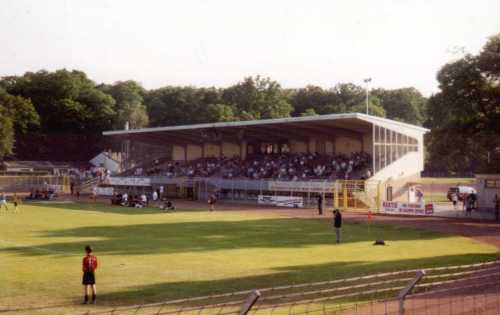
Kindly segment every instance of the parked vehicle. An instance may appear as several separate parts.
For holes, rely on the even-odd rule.
[[[457,186],[453,187],[450,187],[447,194],[448,201],[452,201],[452,196],[453,194],[457,194],[458,198],[458,200],[462,202],[466,196],[467,196],[471,194],[477,194],[477,192],[475,188],[470,186]]]

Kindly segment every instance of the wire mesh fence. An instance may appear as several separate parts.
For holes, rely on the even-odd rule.
[[[500,314],[500,260],[484,263],[446,267],[397,271],[328,281],[264,288],[257,290],[247,290],[222,294],[175,300],[157,303],[111,308],[94,312],[74,313],[79,315],[142,314],[184,314],[211,315],[248,314],[263,315],[286,314],[290,315],[313,314],[468,314]]]
[[[38,175],[19,175],[15,176],[5,175],[0,175],[0,191],[11,193],[27,193],[33,190],[52,190],[59,193],[68,193],[70,186],[70,178],[66,176]]]

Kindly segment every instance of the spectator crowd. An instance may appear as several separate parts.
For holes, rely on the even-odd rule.
[[[252,155],[243,160],[238,157],[202,158],[187,162],[171,161],[154,162],[150,167],[144,168],[139,167],[135,169],[133,174],[137,176],[195,177],[218,177],[230,179],[252,179],[256,180],[267,179],[295,181],[304,180],[366,179],[371,176],[371,156],[364,152],[356,152],[349,155],[340,154],[334,155],[323,155],[315,153],[311,153]]]

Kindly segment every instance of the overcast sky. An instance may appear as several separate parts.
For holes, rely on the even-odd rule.
[[[461,56],[461,46],[468,52],[477,53],[489,36],[500,32],[500,0],[441,0],[425,1],[385,0],[266,1],[212,0],[144,1],[106,0],[86,1],[54,0],[48,1],[2,0],[0,14],[0,76],[21,74],[42,69],[53,70],[62,68],[83,70],[96,82],[111,83],[115,81],[131,79],[139,81],[148,89],[168,85],[230,86],[246,76],[260,74],[279,81],[284,87],[302,87],[309,84],[330,87],[340,82],[362,83],[363,78],[373,77],[372,87],[393,88],[415,86],[427,95],[437,90],[436,72],[445,63]]]

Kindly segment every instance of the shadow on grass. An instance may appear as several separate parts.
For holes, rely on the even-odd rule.
[[[31,202],[25,204],[39,207],[43,207],[55,209],[78,211],[94,211],[113,214],[139,215],[150,214],[166,214],[166,212],[162,210],[157,207],[151,207],[139,208],[118,206],[109,204],[108,205],[100,203],[85,202],[71,203],[47,203]],[[185,209],[181,208],[169,213],[186,212],[209,212],[205,209]],[[174,203],[175,206],[175,200]]]
[[[211,221],[163,223],[116,226],[90,226],[43,232],[40,237],[56,239],[69,237],[83,239],[76,242],[57,242],[39,245],[35,247],[21,247],[15,246],[1,249],[0,252],[14,252],[28,256],[57,255],[61,253],[70,254],[80,254],[85,245],[89,243],[85,238],[99,238],[90,243],[100,255],[151,255],[251,248],[300,248],[317,245],[326,245],[334,243],[334,233],[329,221],[323,220],[309,220],[285,218],[266,219],[237,221]],[[375,225],[370,228],[363,224],[355,223],[350,224],[346,223],[343,228],[343,238],[346,243],[369,241],[376,239],[383,239],[389,242],[405,240],[428,240],[444,237],[438,233],[387,225]]]
[[[454,255],[425,258],[378,262],[374,263],[361,261],[343,262],[310,265],[292,266],[273,269],[277,273],[247,277],[229,278],[221,280],[174,282],[168,282],[142,286],[133,286],[123,290],[100,294],[100,305],[131,305],[157,302],[189,297],[203,296],[207,295],[285,285],[333,280],[377,273],[422,268],[428,268],[440,266],[447,266],[482,262],[500,259],[499,254],[468,254],[464,255]],[[318,297],[313,295],[308,298]]]

